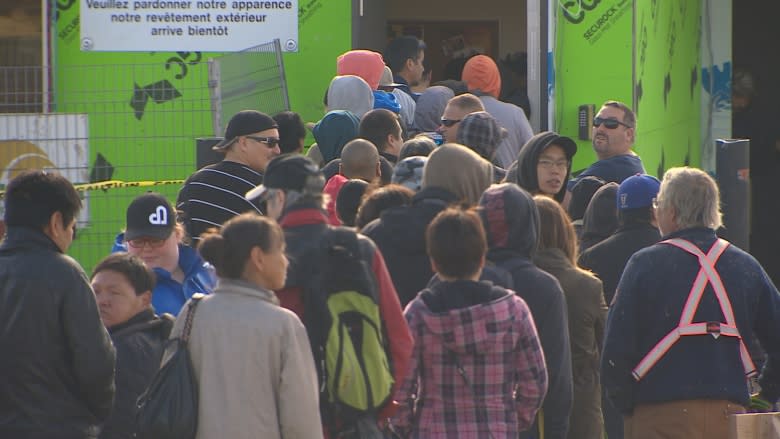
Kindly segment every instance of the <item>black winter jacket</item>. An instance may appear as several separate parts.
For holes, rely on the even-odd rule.
[[[163,352],[174,322],[174,317],[167,313],[161,317],[155,316],[153,309],[147,309],[130,318],[127,322],[108,328],[117,353],[116,372],[116,395],[114,408],[100,435],[100,439],[134,438],[135,432],[136,401],[148,386],[159,368]]]
[[[383,211],[379,219],[373,221],[364,227],[361,232],[373,240],[382,253],[403,307],[428,285],[433,273],[426,250],[425,230],[435,216],[456,200],[453,194],[441,188],[431,187],[422,190],[415,195],[410,206],[401,206]]]
[[[614,297],[615,291],[626,264],[632,255],[639,250],[657,243],[661,237],[659,230],[655,227],[648,223],[634,223],[619,227],[615,234],[582,252],[579,258],[578,263],[581,267],[592,271],[603,283],[605,300],[608,306]]]
[[[84,272],[75,260],[66,255],[44,234],[39,231],[22,227],[9,227],[6,238],[0,247],[0,363],[0,438],[97,438],[99,426],[107,417],[113,405],[115,352],[108,334],[100,319],[93,292]]]

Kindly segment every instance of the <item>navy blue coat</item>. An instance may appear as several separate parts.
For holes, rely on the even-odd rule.
[[[630,373],[648,352],[677,325],[694,280],[699,270],[698,259],[691,254],[670,245],[658,243],[636,253],[629,261],[618,286],[614,302],[609,314],[602,360],[602,384],[614,405],[624,413],[631,413],[638,404],[696,399],[722,399],[746,406],[749,402],[748,387],[740,357],[738,340],[733,337],[683,336],[638,383]],[[780,295],[759,263],[751,255],[730,244],[715,265],[732,304],[738,330],[749,347],[755,333],[768,355],[760,381],[764,396],[774,401],[780,394],[780,376],[777,369],[780,358]],[[724,321],[712,288],[708,283],[693,322]],[[664,238],[680,238],[690,241],[706,253],[717,238],[712,229],[696,228],[676,232]]]

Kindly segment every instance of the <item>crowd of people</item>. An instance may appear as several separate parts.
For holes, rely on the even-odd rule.
[[[248,109],[233,115],[216,149],[225,158],[196,172],[185,181],[174,204],[155,192],[141,194],[126,207],[126,222],[111,251],[88,276],[66,253],[74,238],[81,201],[71,182],[51,171],[27,171],[10,181],[4,195],[6,235],[0,246],[0,433],[2,437],[55,438],[136,438],[136,402],[166,359],[166,347],[185,330],[187,304],[196,292],[205,294],[193,318],[188,344],[199,393],[197,438],[526,438],[551,439],[728,438],[728,415],[750,411],[758,400],[774,404],[780,396],[780,294],[759,263],[749,254],[717,236],[722,225],[718,184],[704,171],[687,167],[667,169],[661,180],[647,174],[634,148],[637,120],[631,108],[618,101],[605,101],[592,122],[592,145],[598,160],[576,176],[571,175],[577,143],[553,131],[533,133],[523,108],[501,100],[502,76],[496,61],[482,54],[466,59],[460,77],[423,88],[425,43],[408,35],[390,42],[385,53],[351,50],[336,59],[337,71],[325,93],[323,118],[308,127],[295,111],[271,115]],[[308,129],[317,143],[304,148]]]

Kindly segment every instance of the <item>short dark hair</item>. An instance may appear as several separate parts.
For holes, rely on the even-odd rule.
[[[114,271],[124,276],[134,289],[136,295],[140,295],[148,291],[153,291],[156,283],[156,274],[151,268],[147,267],[139,257],[123,252],[117,252],[106,257],[93,269],[90,279],[94,279],[97,274],[103,271]]]
[[[578,220],[583,218],[588,205],[596,191],[602,186],[606,184],[606,181],[597,176],[589,175],[581,178],[575,183],[571,190],[571,196],[567,212],[572,220]]]
[[[632,128],[636,128],[636,118],[635,114],[632,109],[622,102],[613,100],[609,100],[602,105],[620,109],[624,112],[623,120],[622,121],[627,125]]]
[[[379,188],[368,188],[364,195],[355,220],[355,225],[359,230],[372,221],[380,217],[381,213],[388,208],[409,205],[415,194],[413,190],[398,184],[389,184]]]
[[[374,109],[366,113],[360,120],[359,127],[358,137],[365,139],[373,143],[381,153],[387,149],[387,139],[388,135],[399,135],[397,121],[400,125],[400,121],[399,116],[388,109]]]
[[[474,209],[465,210],[461,208],[452,207],[446,209],[438,214],[427,228],[426,235],[426,243],[428,255],[435,263],[439,273],[447,277],[458,279],[468,278],[479,272],[481,268],[483,259],[487,251],[487,245],[486,234],[479,216]]]
[[[421,134],[403,143],[398,159],[399,162],[406,158],[414,156],[420,156],[427,157],[435,149],[436,145],[433,139],[432,139],[426,135]]]
[[[284,244],[284,235],[280,226],[272,219],[250,212],[234,217],[226,222],[220,230],[212,228],[202,235],[197,248],[203,259],[210,263],[214,266],[219,277],[231,279],[240,279],[243,273],[247,261],[253,248],[258,246],[265,252],[270,252],[277,246]]]
[[[344,184],[339,191],[335,202],[336,214],[343,225],[351,227],[355,226],[355,222],[358,210],[361,204],[362,198],[366,190],[369,185],[366,181],[358,179],[351,179]]]
[[[389,43],[383,56],[384,60],[394,73],[398,73],[402,70],[407,59],[411,59],[416,60],[420,52],[425,50],[426,46],[424,42],[413,36],[405,35],[396,38]]]
[[[291,111],[284,111],[272,116],[278,126],[280,141],[280,145],[281,154],[299,152],[301,147],[300,140],[306,138],[306,129],[303,121],[299,114]]]
[[[29,227],[41,230],[47,225],[55,212],[61,212],[63,223],[67,226],[76,217],[82,206],[81,200],[72,183],[63,176],[55,172],[35,170],[23,172],[11,180],[6,188],[4,200],[5,206],[4,220],[7,226],[11,227],[20,226]]]

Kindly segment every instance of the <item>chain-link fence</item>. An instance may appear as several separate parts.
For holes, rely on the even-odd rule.
[[[18,173],[27,169],[54,168],[70,179],[83,192],[84,208],[79,219],[79,235],[69,252],[88,270],[111,250],[115,237],[124,228],[126,207],[133,198],[149,189],[160,192],[173,202],[183,180],[195,171],[198,161],[197,138],[221,136],[227,120],[238,110],[250,108],[272,114],[289,108],[279,42],[275,41],[244,51],[206,60],[197,52],[176,52],[164,63],[45,67],[0,67],[0,190]]]

